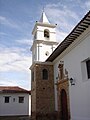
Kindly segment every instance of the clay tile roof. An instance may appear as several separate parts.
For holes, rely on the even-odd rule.
[[[26,90],[17,86],[0,86],[0,93],[26,93],[31,94],[31,91]]]

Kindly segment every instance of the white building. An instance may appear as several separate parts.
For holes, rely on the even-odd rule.
[[[58,67],[59,64],[63,64],[64,65],[64,69],[62,70],[67,70],[68,78],[69,80],[73,80],[71,84],[69,81],[69,94],[70,112],[71,120],[90,120],[90,10],[85,16],[78,24],[73,30],[56,49],[50,56],[46,61],[53,62],[54,68],[54,81],[55,83],[60,82],[60,80],[58,76],[59,72]],[[55,84],[55,110],[58,111],[59,109],[58,104],[57,88]],[[58,92],[60,92],[59,89]],[[63,63],[60,62],[62,61]]]
[[[6,87],[0,86],[0,116],[17,116],[26,115],[30,115],[31,104],[31,100],[30,96],[31,98],[30,93],[31,95],[30,91],[28,91],[19,87]]]
[[[32,88],[31,92],[32,96],[32,116],[33,120],[40,120],[36,118],[39,116],[38,115],[42,117],[42,110],[47,113],[47,112],[49,108],[48,102],[50,102],[50,98],[48,94],[52,95],[53,89],[52,85],[50,85],[50,81],[53,79],[49,79],[53,76],[54,73],[54,79],[53,77],[54,82],[53,87],[54,85],[55,105],[55,111],[57,112],[59,120],[90,120],[90,10],[79,23],[75,27],[72,31],[60,44],[54,51],[50,51],[51,46],[56,44],[58,43],[52,40],[55,40],[55,30],[54,32],[55,25],[50,24],[44,13],[43,14],[40,21],[36,22],[35,26],[33,30],[34,40],[31,50],[32,50],[32,60],[33,62],[31,67],[32,75]],[[53,65],[54,70],[51,77],[51,72],[48,66]],[[51,94],[49,91],[48,93],[50,87],[52,87]],[[52,119],[52,111],[50,108],[51,111],[49,111]],[[44,101],[43,100],[44,95],[47,95],[48,97],[45,96]],[[45,115],[44,116],[46,120],[48,120]],[[37,104],[41,104],[38,107]],[[43,79],[45,76],[45,80]],[[37,96],[38,93],[38,98]]]

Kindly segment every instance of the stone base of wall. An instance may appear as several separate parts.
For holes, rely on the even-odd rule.
[[[56,112],[52,112],[54,113],[45,114],[41,113],[33,114],[33,117],[32,115],[31,120],[59,120],[57,118],[57,114],[59,113]],[[34,115],[35,115],[35,116],[34,117]]]

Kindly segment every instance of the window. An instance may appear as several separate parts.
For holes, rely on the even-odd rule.
[[[44,80],[47,80],[48,78],[48,71],[45,69],[43,69],[42,74]]]
[[[33,82],[34,80],[34,71],[31,72],[31,78]]]
[[[90,77],[90,60],[86,61],[86,62],[87,74],[89,80]]]
[[[24,97],[19,97],[19,103],[24,103]]]
[[[5,103],[9,103],[9,98],[11,97],[5,97]]]
[[[81,62],[81,66],[82,78],[83,83],[84,82],[90,79],[90,58],[89,58],[85,59],[85,60]]]
[[[49,31],[48,30],[44,30],[44,37],[49,38]]]

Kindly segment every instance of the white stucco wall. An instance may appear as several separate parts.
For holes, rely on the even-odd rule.
[[[41,44],[42,47],[39,48],[39,53],[37,55],[39,54],[39,61],[45,61],[49,56],[52,53],[52,45]],[[46,52],[49,52],[49,55],[47,56],[45,55]],[[56,45],[55,48],[56,48]],[[38,49],[38,48],[37,48]],[[37,51],[38,51],[38,50]],[[37,57],[38,57],[38,56]],[[38,60],[38,59],[37,59]]]
[[[12,115],[29,115],[30,111],[30,107],[29,109],[31,103],[29,103],[29,94],[20,93],[22,94],[16,93],[11,93],[13,94],[8,93],[4,94],[6,93],[0,93],[0,116],[5,116],[9,115],[7,116]],[[4,103],[4,100],[5,96],[10,96],[10,102],[8,103]],[[24,103],[19,103],[18,101],[18,97],[24,97]],[[15,98],[15,102],[14,103],[13,98]]]
[[[75,85],[73,86],[69,85],[70,102],[70,108],[71,116],[71,120],[90,120],[90,79],[86,78],[87,79],[84,79],[82,74],[84,73],[81,73],[87,70],[85,69],[86,70],[81,70],[84,69],[80,66],[82,66],[82,61],[84,61],[88,58],[90,58],[90,28],[88,28],[87,31],[84,32],[83,35],[82,35],[71,45],[57,58],[54,61],[54,80],[56,83],[56,78],[58,74],[58,67],[59,61],[64,61],[64,69],[66,68],[68,70],[69,78],[73,77],[75,81]],[[56,87],[55,89],[55,109],[58,110],[57,103],[57,96]]]

